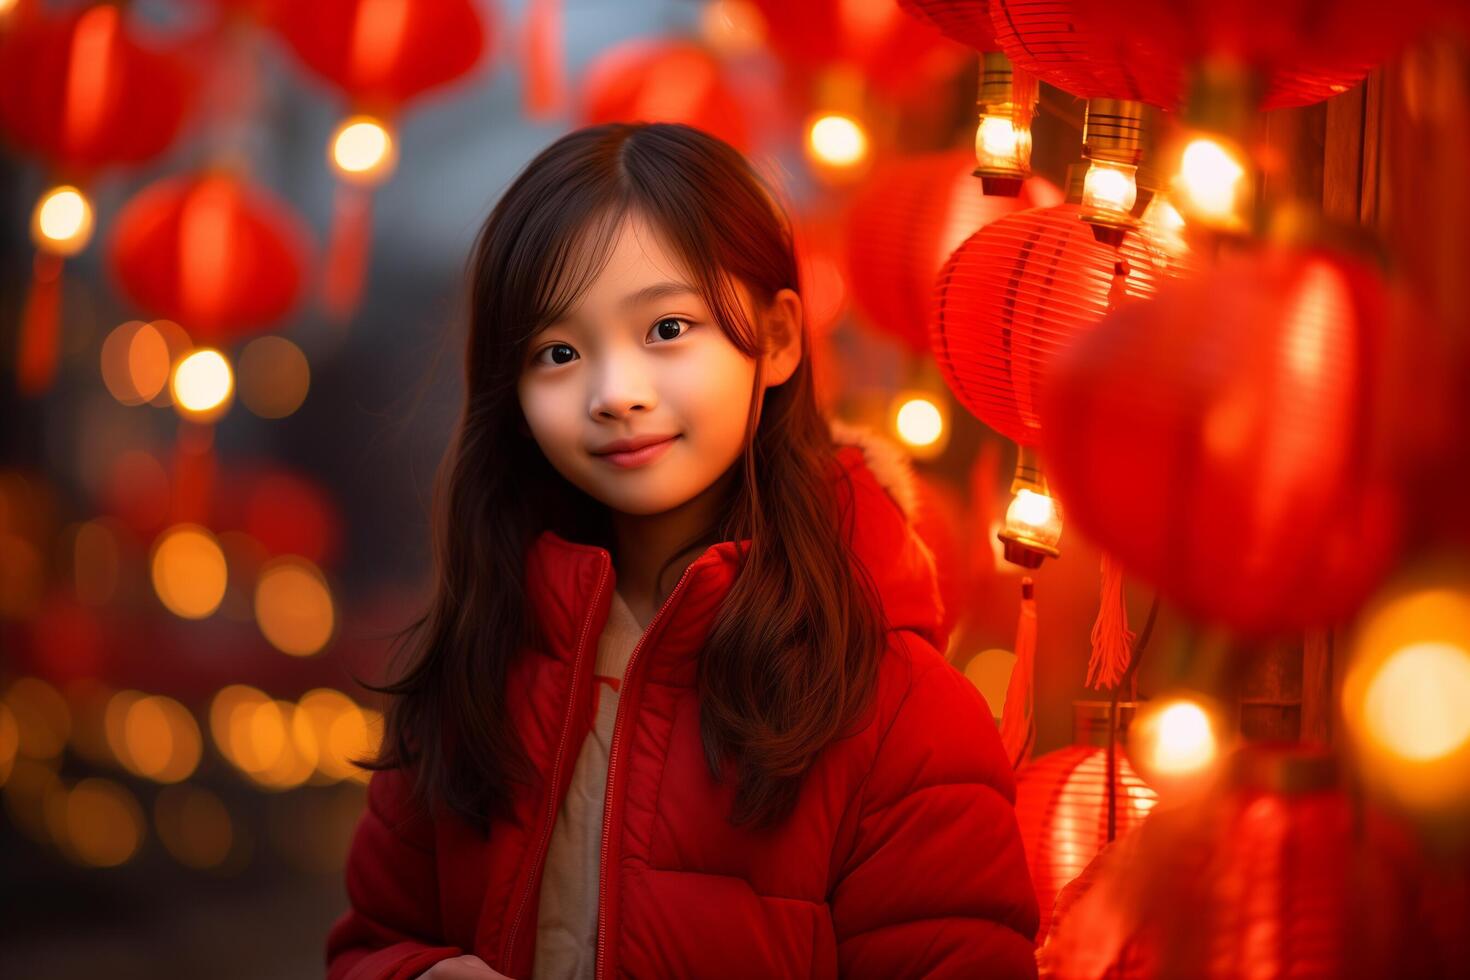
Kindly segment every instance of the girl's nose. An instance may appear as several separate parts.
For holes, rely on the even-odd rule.
[[[637,357],[624,355],[607,361],[597,376],[590,400],[590,414],[594,420],[606,421],[624,418],[630,413],[650,410],[657,405],[657,396],[650,378],[637,362]]]

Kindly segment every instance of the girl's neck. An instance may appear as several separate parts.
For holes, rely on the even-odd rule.
[[[714,484],[684,504],[665,512],[649,515],[612,514],[614,546],[613,557],[617,581],[617,590],[641,626],[646,627],[684,572],[703,549],[690,544],[719,523],[735,472],[734,467]]]

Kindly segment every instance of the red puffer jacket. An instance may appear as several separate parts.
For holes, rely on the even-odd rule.
[[[734,786],[711,779],[701,748],[694,661],[736,571],[733,543],[712,546],[690,566],[635,648],[621,691],[610,760],[601,867],[598,977],[1028,977],[1036,974],[1032,941],[1039,918],[1013,811],[1014,783],[988,710],[978,692],[941,657],[940,610],[931,557],[869,465],[884,469],[881,452],[842,447],[838,456],[853,479],[854,549],[877,583],[891,630],[874,705],[857,733],[829,744],[806,775],[795,811],[781,827],[762,835],[727,823]],[[332,980],[414,977],[440,960],[471,952],[511,978],[531,977],[541,872],[553,823],[590,721],[591,664],[610,603],[614,572],[607,552],[545,533],[528,555],[528,593],[550,648],[527,652],[511,671],[514,722],[542,778],[516,800],[514,821],[495,821],[484,840],[453,815],[431,819],[411,805],[402,771],[374,773],[345,871],[351,907],[332,928],[325,951]]]

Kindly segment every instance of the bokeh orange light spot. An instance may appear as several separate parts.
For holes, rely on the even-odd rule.
[[[34,759],[50,759],[59,755],[65,747],[71,728],[70,710],[63,696],[51,685],[36,677],[20,677],[5,690],[3,701],[11,713],[17,728],[17,753]]]
[[[87,197],[76,187],[64,185],[49,189],[38,201],[32,216],[32,237],[35,244],[44,251],[63,256],[72,256],[82,251],[89,242],[93,226],[93,210]]]
[[[307,397],[310,381],[310,368],[306,357],[299,347],[283,337],[265,336],[253,340],[242,349],[237,362],[238,386],[241,400],[252,413],[263,418],[284,418],[297,410]]]
[[[170,384],[174,405],[186,416],[199,421],[207,421],[223,413],[233,392],[233,376],[229,363],[219,351],[208,348],[197,349],[180,360],[174,368]]]
[[[837,113],[829,113],[816,118],[808,128],[807,141],[808,153],[817,164],[838,168],[852,168],[863,162],[868,156],[868,137],[861,123],[853,117]]]
[[[216,795],[202,788],[188,785],[163,787],[154,803],[154,824],[159,838],[172,856],[182,864],[199,869],[216,868],[225,862],[234,843],[234,829],[228,810]]]
[[[95,777],[81,780],[65,797],[65,818],[66,838],[63,849],[82,863],[97,867],[113,867],[128,861],[141,846],[144,833],[144,819],[141,807],[130,792],[113,781]]]
[[[151,562],[153,586],[160,600],[173,614],[189,619],[201,619],[209,616],[217,609],[223,597],[227,583],[227,567],[223,553],[212,533],[197,525],[181,524],[166,530],[155,545]]]
[[[330,159],[342,177],[362,183],[376,183],[384,179],[392,172],[396,159],[396,147],[391,132],[379,121],[369,116],[355,116],[344,121],[333,135],[330,144]]]
[[[283,556],[269,562],[262,568],[255,592],[255,613],[261,632],[272,645],[283,652],[295,656],[309,656],[320,652],[331,638],[335,623],[335,615],[331,593],[324,578],[315,565],[298,556]]]
[[[169,344],[161,332],[152,324],[130,320],[113,329],[104,341],[101,352],[100,363],[104,384],[116,400],[125,405],[140,405],[152,401],[167,386],[172,360]]]
[[[123,724],[123,733],[127,750],[128,768],[137,774],[164,783],[176,783],[188,778],[198,766],[202,752],[202,741],[198,727],[188,709],[175,700],[161,696],[151,696],[136,700],[128,708]]]

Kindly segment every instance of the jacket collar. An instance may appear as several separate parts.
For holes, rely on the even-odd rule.
[[[834,439],[838,444],[838,497],[853,553],[872,578],[890,629],[911,629],[942,651],[947,643],[932,556],[912,525],[913,475],[900,451],[867,432],[834,425]],[[615,576],[607,549],[568,540],[545,530],[533,542],[527,558],[526,592],[547,644],[546,654],[569,663],[586,644],[595,644],[608,616]],[[695,658],[738,571],[743,543],[728,541],[710,546],[692,562],[640,640],[651,655],[648,677],[668,683],[692,684]]]

